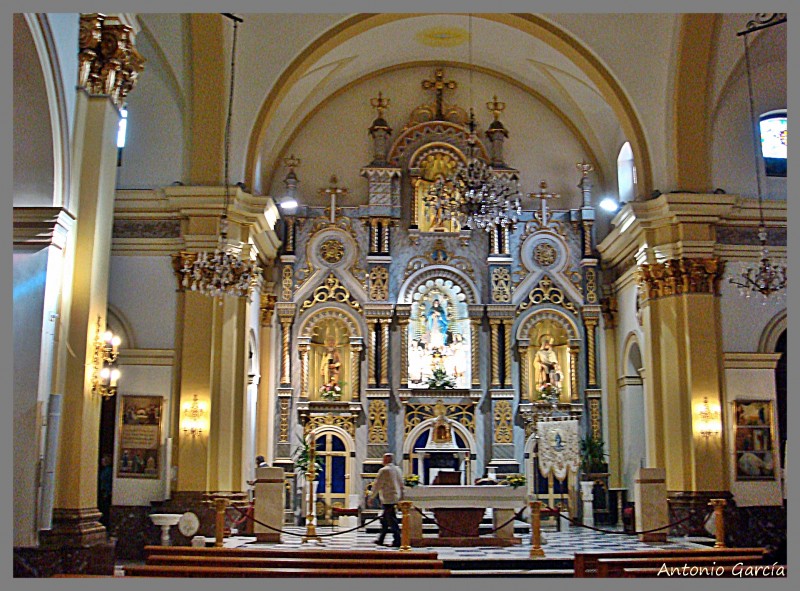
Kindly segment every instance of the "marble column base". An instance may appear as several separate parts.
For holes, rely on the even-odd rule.
[[[713,537],[713,533],[709,532],[704,525],[706,517],[712,512],[712,508],[708,505],[710,499],[715,498],[725,499],[728,503],[725,509],[726,516],[733,508],[731,504],[732,494],[727,491],[669,491],[667,496],[668,500],[669,522],[675,523],[691,515],[693,516],[687,520],[670,528],[669,535],[674,536],[698,536]]]

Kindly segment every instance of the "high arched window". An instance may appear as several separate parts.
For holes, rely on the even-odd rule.
[[[787,114],[785,110],[766,112],[760,116],[759,125],[761,151],[764,162],[766,176],[774,176],[785,177],[787,168]]]
[[[618,181],[619,197],[620,203],[633,201],[635,198],[635,192],[637,180],[636,177],[636,170],[634,162],[633,153],[629,142],[625,142],[620,150],[617,160],[618,172]]]

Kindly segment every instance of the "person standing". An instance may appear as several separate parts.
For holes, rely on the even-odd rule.
[[[396,505],[402,496],[403,480],[401,469],[393,463],[394,457],[390,452],[383,455],[383,466],[378,472],[370,496],[370,500],[378,496],[382,504],[383,512],[381,516],[381,530],[375,543],[382,546],[388,531],[393,534],[393,546],[398,548],[401,544],[401,536],[396,511]]]

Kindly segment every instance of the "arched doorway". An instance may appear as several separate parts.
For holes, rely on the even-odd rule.
[[[647,456],[646,443],[646,428],[644,394],[642,371],[643,365],[641,351],[636,337],[631,334],[626,345],[624,363],[624,372],[620,379],[619,396],[622,459],[621,474],[622,486],[632,494],[637,471],[644,463]]]

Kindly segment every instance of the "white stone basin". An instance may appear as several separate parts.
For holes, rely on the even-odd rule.
[[[173,526],[177,524],[181,518],[181,514],[150,514],[149,516],[153,523],[157,526]]]
[[[161,546],[170,546],[170,536],[169,531],[170,527],[176,525],[180,520],[182,514],[150,514],[149,517],[156,526],[160,526],[162,530],[161,541]]]

